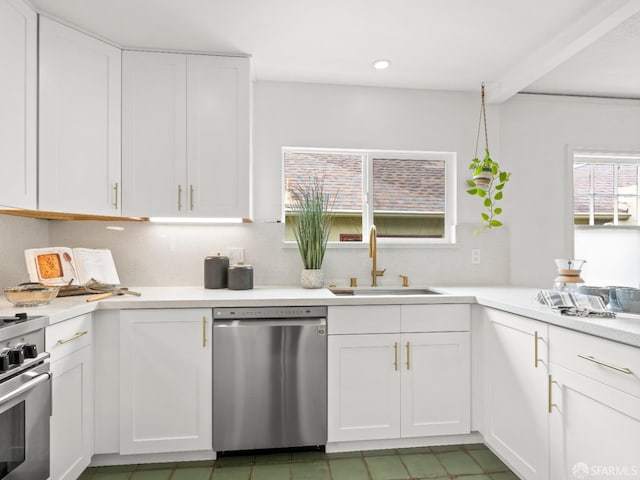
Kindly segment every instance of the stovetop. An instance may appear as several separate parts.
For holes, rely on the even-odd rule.
[[[48,325],[48,317],[40,315],[31,316],[24,312],[19,312],[12,316],[0,316],[0,343],[8,342],[13,339],[44,328]]]

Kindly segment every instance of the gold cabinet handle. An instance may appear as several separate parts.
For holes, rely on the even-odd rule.
[[[190,191],[189,198],[190,210],[193,211],[194,207],[194,189],[193,185],[190,185]]]
[[[114,201],[113,205],[115,210],[119,209],[118,208],[118,196],[119,186],[118,182],[116,182],[113,188],[114,192]]]
[[[203,348],[206,348],[207,343],[206,330],[207,325],[207,321],[205,316],[203,316],[202,319],[202,344]]]
[[[87,331],[81,331],[66,339],[58,340],[57,343],[59,346],[77,339],[87,334],[89,332]]]
[[[543,340],[543,337],[539,336],[538,331],[535,331],[534,336],[534,367],[538,369],[538,364],[541,360],[539,358],[539,349],[538,344],[539,340]]]
[[[406,369],[409,370],[410,370],[410,343],[411,342],[407,341],[406,346]]]
[[[629,368],[623,367],[619,367],[599,360],[592,356],[578,354],[578,357],[608,368],[627,374],[632,374],[632,372]]]
[[[394,370],[397,371],[398,369],[398,342],[394,342]]]
[[[178,211],[181,211],[182,207],[182,187],[179,183],[177,187],[178,193]]]
[[[552,375],[548,375],[548,413],[551,414],[554,406],[557,407],[557,406],[554,402],[553,404],[552,389],[553,385],[555,382],[553,380]]]

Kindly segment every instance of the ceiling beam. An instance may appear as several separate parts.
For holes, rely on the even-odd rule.
[[[487,82],[487,103],[502,103],[554,69],[567,60],[640,11],[640,0],[607,0],[601,2],[571,23],[559,34],[524,58],[504,73],[500,78]]]

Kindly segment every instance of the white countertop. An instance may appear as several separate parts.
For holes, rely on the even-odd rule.
[[[122,295],[90,303],[86,302],[87,296],[63,297],[54,299],[49,305],[27,308],[15,308],[4,299],[0,299],[0,315],[10,315],[24,311],[31,315],[47,315],[51,324],[100,309],[225,307],[246,306],[348,305],[455,303],[476,303],[543,321],[548,323],[640,347],[640,315],[617,314],[616,318],[582,318],[561,315],[536,302],[535,297],[539,289],[507,286],[428,286],[443,294],[431,295],[337,296],[326,289],[305,289],[298,287],[258,287],[251,290],[232,290],[222,289],[208,290],[201,287],[130,287],[130,290],[141,292],[141,296]]]

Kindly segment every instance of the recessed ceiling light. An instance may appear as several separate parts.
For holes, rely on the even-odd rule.
[[[387,69],[391,65],[391,61],[386,59],[380,59],[373,62],[373,66],[375,69],[382,70]]]

